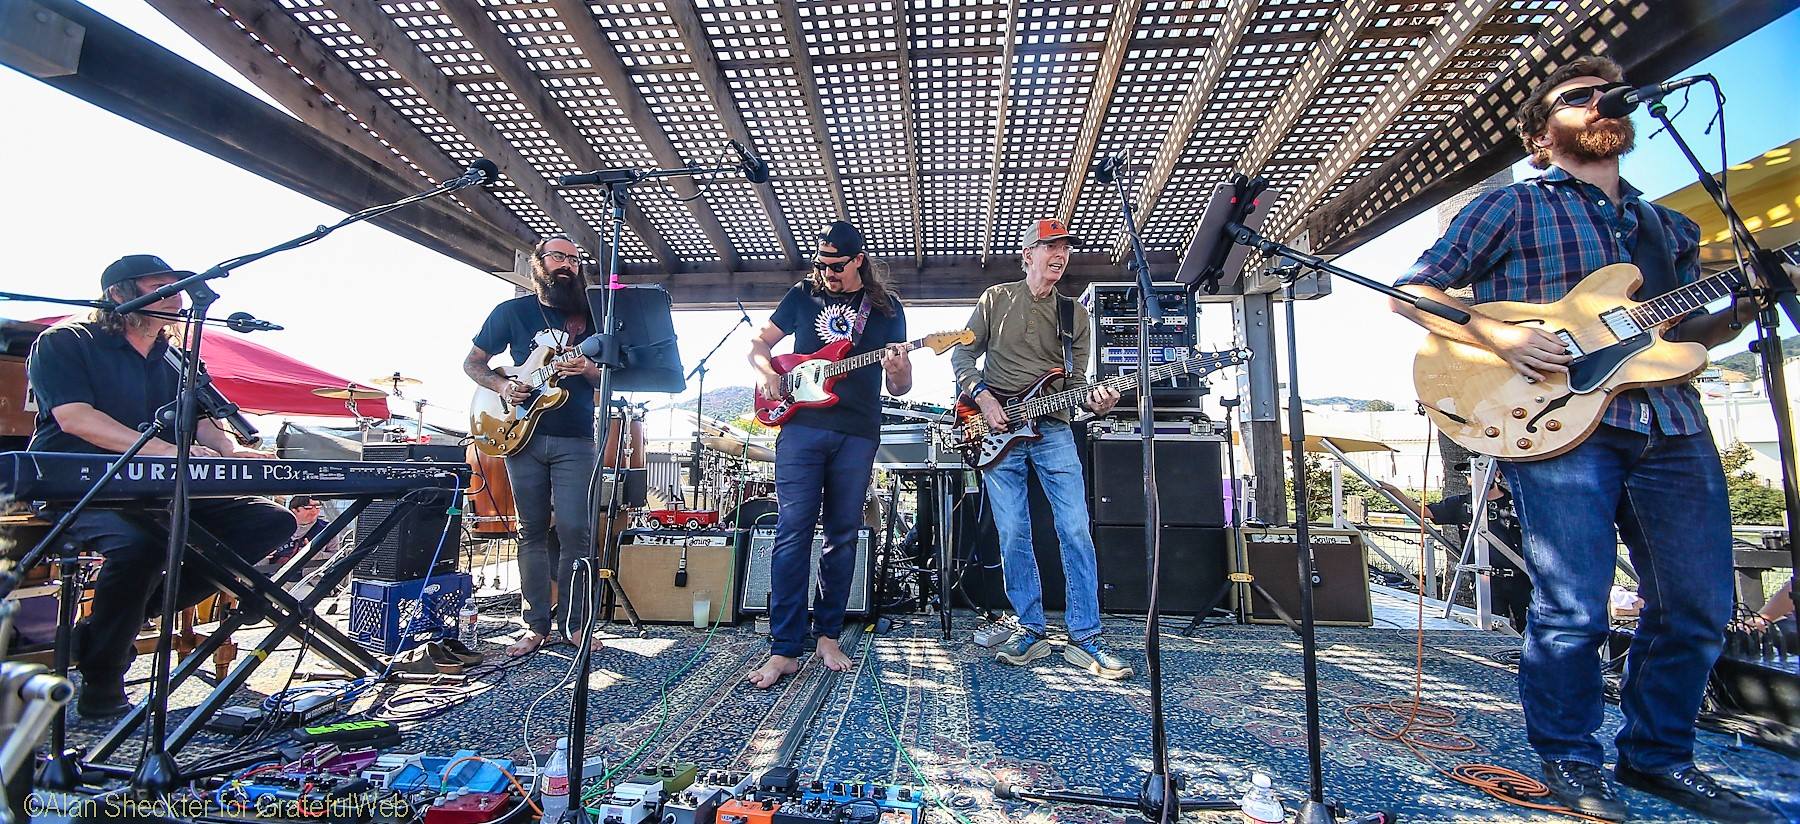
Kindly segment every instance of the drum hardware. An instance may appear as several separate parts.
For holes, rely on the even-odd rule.
[[[388,387],[387,392],[398,398],[404,398],[402,387],[423,385],[423,381],[415,378],[406,377],[397,371],[389,375],[375,378],[366,382],[372,386]]]
[[[359,411],[358,402],[362,400],[384,399],[388,394],[377,390],[360,388],[353,384],[346,384],[343,388],[322,387],[311,390],[313,395],[342,401],[356,423],[359,433],[359,441],[367,443],[376,419],[363,416]]]

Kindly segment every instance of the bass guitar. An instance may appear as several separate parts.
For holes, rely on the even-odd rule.
[[[755,417],[766,426],[780,426],[799,408],[833,406],[839,398],[832,390],[836,382],[849,372],[878,363],[886,352],[884,348],[845,358],[853,343],[847,339],[831,343],[810,354],[790,354],[773,357],[770,364],[781,377],[782,398],[778,400],[767,399],[759,391],[755,398]],[[955,346],[972,343],[975,335],[970,329],[938,332],[904,344],[908,352],[926,346],[939,355]]]
[[[1561,299],[1552,303],[1494,302],[1479,304],[1479,312],[1504,322],[1540,328],[1559,340],[1573,357],[1567,373],[1547,373],[1545,381],[1531,382],[1490,350],[1430,334],[1416,353],[1413,370],[1415,389],[1425,412],[1448,437],[1474,452],[1515,462],[1552,458],[1577,446],[1598,426],[1612,397],[1627,389],[1685,382],[1700,372],[1709,361],[1706,347],[1698,343],[1670,341],[1663,336],[1664,329],[1706,304],[1729,295],[1742,283],[1734,272],[1715,275],[1640,303],[1629,297],[1643,280],[1637,266],[1616,263],[1591,272]]]
[[[953,437],[957,448],[970,468],[985,469],[996,462],[1021,441],[1041,439],[1038,418],[1084,405],[1096,386],[1107,386],[1122,394],[1142,388],[1144,381],[1142,375],[1119,375],[1091,384],[1048,394],[1043,392],[1051,381],[1064,375],[1059,367],[1043,375],[1022,392],[1012,395],[994,392],[1007,417],[1006,430],[994,430],[973,398],[966,394],[960,397],[955,408],[957,420]],[[1253,354],[1247,349],[1240,348],[1201,355],[1153,367],[1148,377],[1152,383],[1183,374],[1206,375],[1225,367],[1248,362]]]
[[[483,387],[478,387],[470,404],[473,445],[482,454],[498,457],[516,454],[523,449],[543,414],[562,405],[570,396],[569,391],[558,386],[557,363],[583,358],[578,350],[568,344],[568,335],[561,330],[545,329],[533,337],[534,349],[522,365],[500,368],[500,372],[526,386],[531,393],[522,401],[515,404],[498,393]]]

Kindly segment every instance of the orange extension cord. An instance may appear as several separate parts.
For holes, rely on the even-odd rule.
[[[1479,790],[1499,800],[1522,807],[1570,816],[1581,820],[1597,822],[1605,821],[1553,803],[1548,788],[1536,779],[1512,769],[1489,764],[1464,762],[1447,769],[1440,765],[1437,754],[1471,752],[1477,748],[1476,741],[1457,730],[1457,717],[1451,710],[1426,703],[1422,700],[1425,569],[1424,557],[1427,534],[1421,522],[1415,658],[1414,687],[1411,698],[1350,705],[1343,710],[1347,722],[1353,728],[1376,739],[1397,743],[1439,774]],[[1425,462],[1428,471],[1436,430],[1428,421]],[[1425,512],[1423,500],[1417,502],[1421,516]],[[1428,497],[1427,490],[1421,489],[1421,497]]]

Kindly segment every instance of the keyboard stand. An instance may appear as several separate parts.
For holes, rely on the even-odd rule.
[[[171,692],[200,669],[216,649],[247,623],[267,616],[274,626],[249,654],[241,657],[204,700],[185,716],[165,740],[165,750],[174,756],[225,705],[275,649],[306,625],[301,642],[355,677],[385,675],[386,665],[315,612],[318,605],[417,503],[403,501],[361,538],[352,552],[320,570],[318,582],[304,598],[296,599],[284,588],[299,581],[307,564],[335,538],[377,497],[359,497],[301,552],[297,553],[270,579],[196,524],[190,524],[190,550],[228,574],[212,576],[218,584],[238,597],[241,605],[257,604],[257,609],[235,611],[171,673]],[[137,705],[88,751],[84,760],[98,770],[128,777],[132,770],[98,763],[116,753],[146,719],[149,709],[146,701]],[[139,510],[127,514],[153,530],[166,531],[166,521],[159,521],[154,513]]]

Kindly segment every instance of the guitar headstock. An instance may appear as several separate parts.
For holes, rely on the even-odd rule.
[[[973,331],[965,328],[960,330],[940,332],[927,335],[923,338],[924,345],[940,355],[954,346],[972,344],[975,338]]]
[[[1182,362],[1182,373],[1204,375],[1229,366],[1243,364],[1249,362],[1253,356],[1253,351],[1241,347],[1201,355]]]

